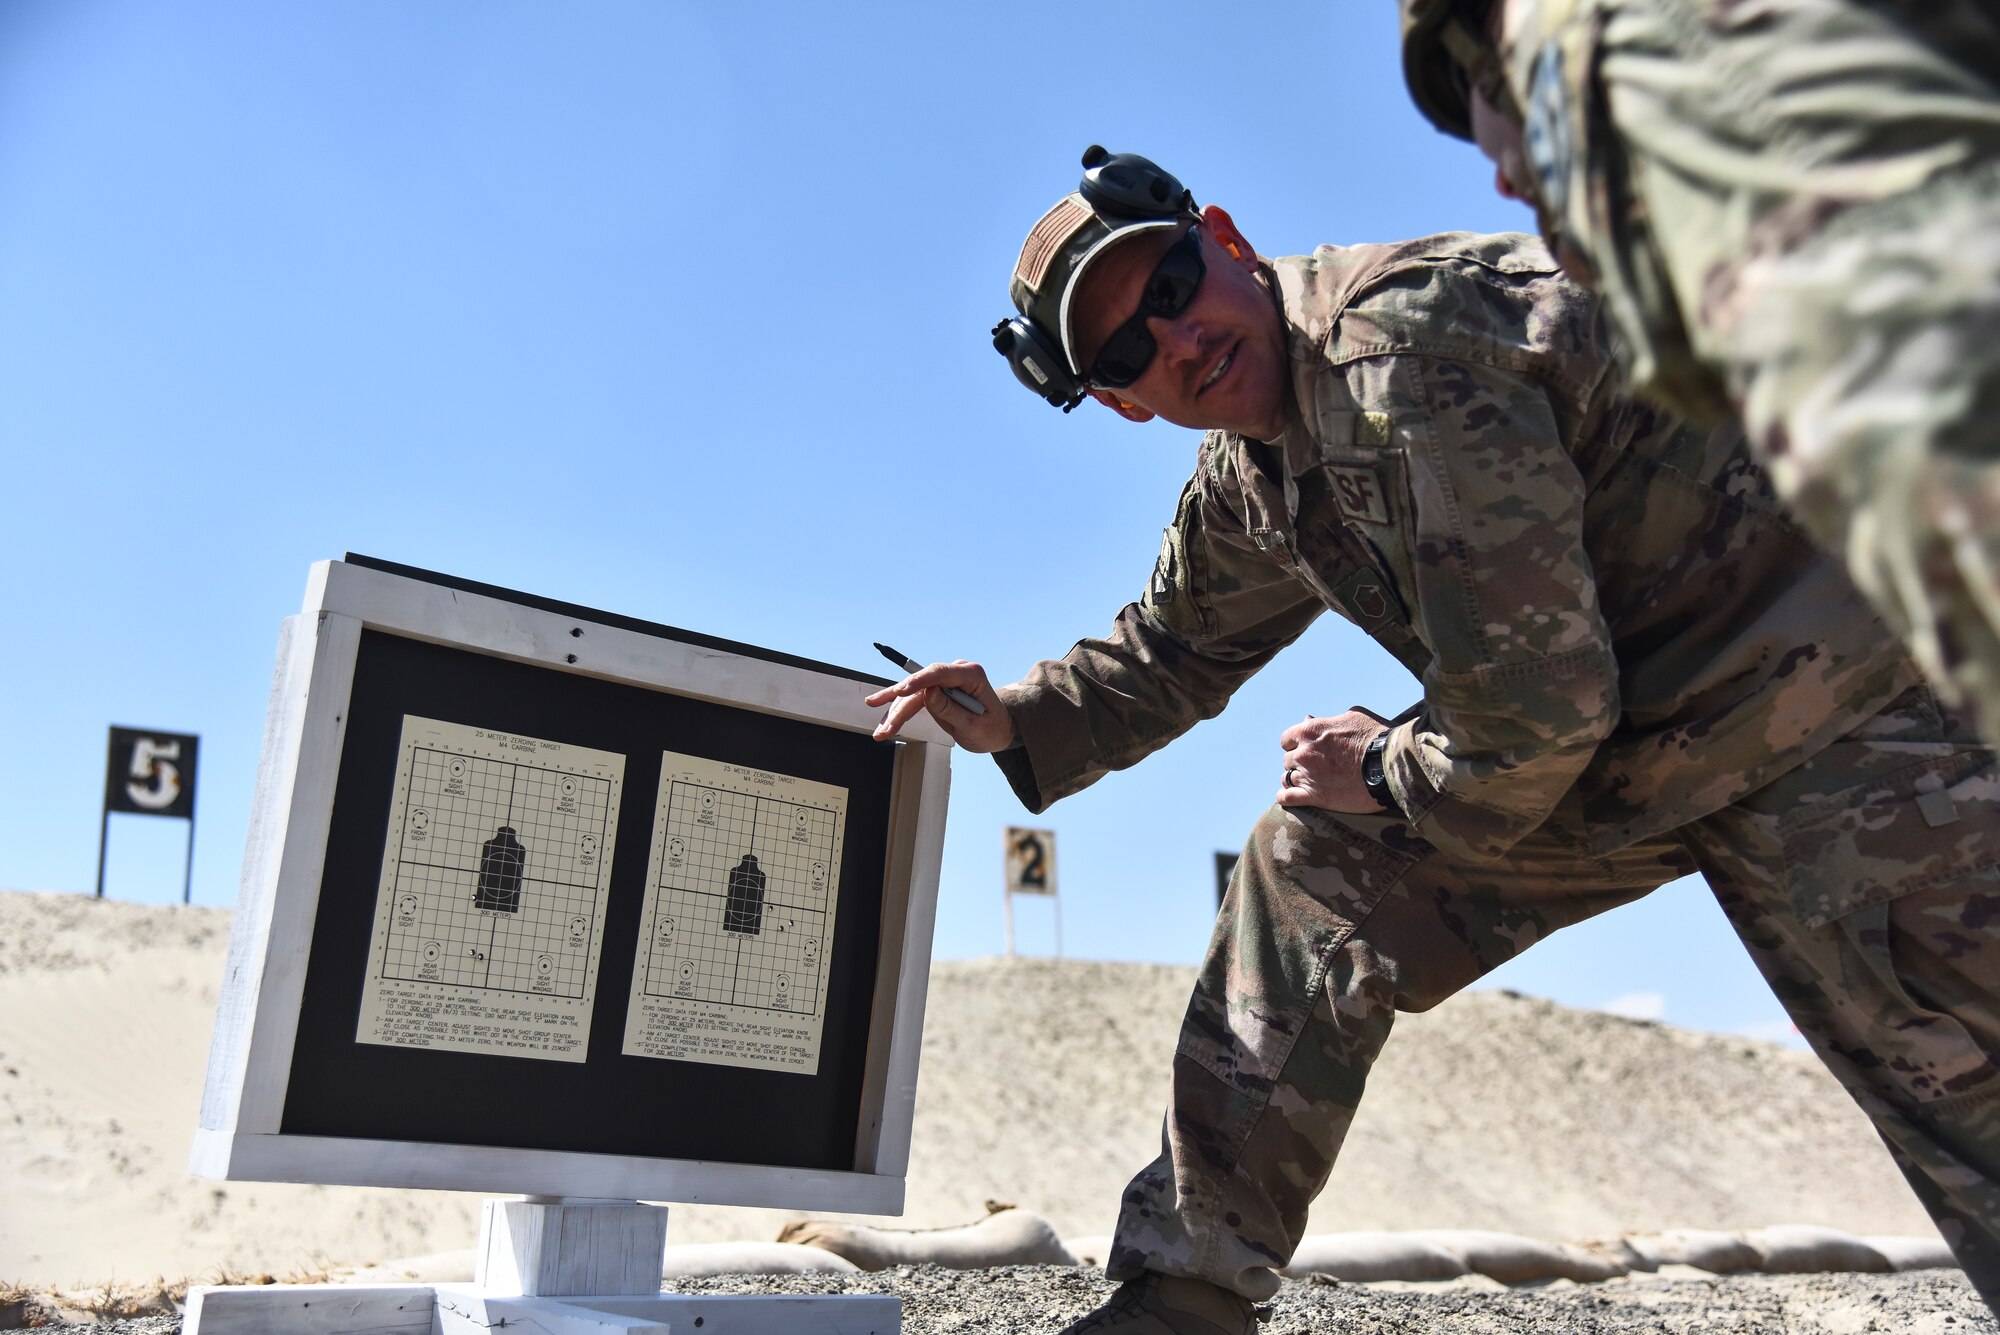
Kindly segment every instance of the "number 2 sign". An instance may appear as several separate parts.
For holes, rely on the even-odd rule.
[[[1005,833],[1004,862],[1008,892],[1018,894],[1053,895],[1057,893],[1055,866],[1055,831],[1007,826]]]
[[[1004,899],[1006,926],[1006,952],[1010,958],[1014,953],[1013,928],[1013,897],[1018,894],[1047,897],[1051,907],[1057,910],[1055,922],[1056,954],[1061,957],[1061,929],[1055,852],[1055,834],[1053,830],[1005,826],[1003,833]]]

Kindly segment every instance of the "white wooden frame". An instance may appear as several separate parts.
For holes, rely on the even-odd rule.
[[[949,783],[950,740],[926,714],[904,730],[894,766],[880,953],[853,1172],[530,1149],[280,1134],[360,635],[364,628],[857,732],[871,731],[878,714],[861,703],[866,688],[853,679],[607,624],[369,567],[328,560],[312,567],[303,610],[282,627],[255,799],[191,1170],[212,1178],[451,1189],[899,1215],[903,1204]]]

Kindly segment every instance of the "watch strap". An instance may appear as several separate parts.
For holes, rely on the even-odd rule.
[[[1390,811],[1398,809],[1386,772],[1384,752],[1391,731],[1385,728],[1370,741],[1364,751],[1362,759],[1362,775],[1364,786],[1369,795],[1382,809]]]

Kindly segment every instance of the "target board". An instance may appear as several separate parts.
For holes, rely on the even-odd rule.
[[[925,718],[895,744],[872,740],[875,713],[860,702],[880,677],[367,558],[315,566],[304,611],[286,625],[193,1167],[207,1176],[708,1202],[881,1213],[900,1210],[948,784],[949,739]]]

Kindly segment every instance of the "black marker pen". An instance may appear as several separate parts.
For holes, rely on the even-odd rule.
[[[984,715],[986,710],[982,703],[972,696],[955,687],[946,686],[941,688],[948,698],[976,715]],[[886,658],[904,670],[913,673],[926,666],[879,642],[874,642],[874,647]]]

